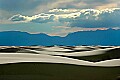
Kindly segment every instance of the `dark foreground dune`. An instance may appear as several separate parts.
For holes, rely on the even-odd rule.
[[[17,63],[13,64],[4,64],[0,65],[0,80],[120,80],[119,78],[120,74],[120,67],[96,67],[84,66],[80,66],[65,64],[60,64],[44,63]]]

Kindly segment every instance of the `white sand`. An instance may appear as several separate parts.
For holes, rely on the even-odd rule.
[[[93,62],[81,60],[71,58],[63,57],[62,57],[58,55],[71,56],[90,56],[94,55],[105,54],[105,52],[116,48],[120,48],[120,47],[116,47],[101,49],[95,47],[91,47],[96,49],[95,50],[87,51],[77,52],[67,53],[61,52],[64,51],[73,51],[70,49],[64,49],[64,46],[63,48],[61,47],[56,46],[54,47],[37,47],[35,48],[40,48],[44,49],[43,51],[35,50],[28,49],[24,49],[25,53],[0,53],[0,64],[14,63],[25,62],[39,62],[54,63],[61,63],[70,64],[81,65],[90,66],[94,66],[109,67],[120,66],[120,59],[115,59],[109,60],[98,62]],[[78,46],[73,49],[78,50],[82,50],[89,49],[84,46]],[[38,53],[39,54],[34,54],[27,52],[30,51]],[[55,52],[57,51],[62,51],[60,52]],[[53,56],[53,55],[57,55],[58,56]],[[2,47],[0,48],[4,48],[6,47]],[[89,47],[88,45],[87,47]]]
[[[107,51],[114,49],[116,48],[107,48],[105,49],[100,49],[89,51],[77,52],[67,53],[59,52],[55,52],[51,50],[51,52],[49,51],[40,51],[28,49],[24,49],[26,50],[34,52],[41,54],[45,54],[54,55],[58,55],[71,56],[89,56],[96,55],[103,54]],[[58,49],[60,48],[56,48],[56,51],[60,50]]]
[[[120,59],[106,60],[107,61],[95,62],[97,63],[87,61],[74,59],[65,57],[56,56],[41,54],[37,54],[23,53],[0,53],[0,64],[14,63],[25,62],[40,62],[55,63],[61,63],[72,64],[79,65],[92,66],[96,66],[107,67],[120,66]]]

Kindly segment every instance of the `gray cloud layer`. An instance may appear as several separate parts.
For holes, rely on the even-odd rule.
[[[45,12],[50,9],[58,8],[67,9],[71,8],[78,9],[83,9],[90,8],[97,9],[112,8],[119,8],[120,6],[120,0],[0,0],[0,9],[2,14],[2,11],[7,12],[5,15],[4,14],[0,15],[1,16],[7,17],[6,16],[7,13],[7,16],[10,16],[9,13],[12,14],[18,13],[21,14],[28,15],[32,15],[37,14],[41,12]]]
[[[79,9],[54,9],[47,12],[49,13],[42,13],[37,15],[31,16],[15,15],[8,20],[15,21],[19,22],[19,21],[38,23],[45,23],[56,22],[60,22],[67,25],[67,26],[72,27],[77,27],[90,28],[94,28],[99,27],[97,28],[104,27],[108,27],[106,28],[113,27],[120,27],[120,8],[114,8],[110,9],[104,9],[100,10],[94,9],[81,9],[83,10]]]

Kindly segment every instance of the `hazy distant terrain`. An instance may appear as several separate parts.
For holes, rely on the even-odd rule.
[[[119,46],[120,44],[120,29],[117,30],[113,29],[107,29],[109,30],[104,30],[88,31],[81,31],[70,33],[66,36],[65,37],[55,36],[50,36],[46,34],[42,33],[38,34],[31,34],[26,32],[14,31],[6,31],[0,32],[0,45],[3,46],[3,45],[10,46],[29,46],[33,45],[48,46],[55,45],[62,46],[60,45],[67,46],[71,46],[88,45],[97,45],[95,46],[99,45],[108,46],[112,45]]]

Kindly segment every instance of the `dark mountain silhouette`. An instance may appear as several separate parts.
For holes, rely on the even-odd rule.
[[[89,31],[82,31],[71,33],[64,37],[54,36],[49,36],[45,34],[42,33],[38,34],[30,34],[26,32],[14,31],[10,31],[0,32],[0,45],[3,46],[23,46],[38,45],[45,46],[60,45],[69,46],[84,45],[120,45],[120,30],[107,29],[109,30],[105,30]]]

